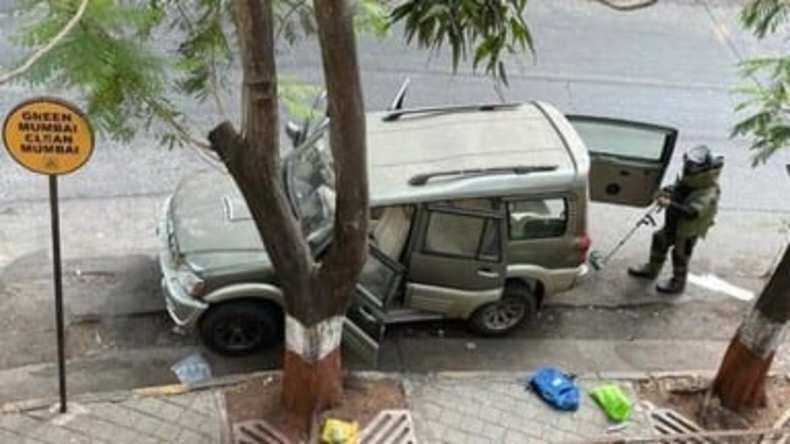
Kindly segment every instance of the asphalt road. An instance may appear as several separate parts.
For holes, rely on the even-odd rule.
[[[680,148],[705,141],[727,155],[728,166],[724,174],[724,188],[742,192],[725,194],[724,202],[727,207],[767,210],[788,210],[790,204],[777,193],[759,193],[764,184],[786,184],[786,153],[778,156],[756,176],[749,166],[744,142],[727,139],[734,120],[731,90],[737,82],[736,64],[745,58],[782,50],[781,41],[756,42],[752,36],[739,31],[736,19],[738,1],[662,1],[654,7],[631,13],[612,12],[591,1],[580,0],[563,2],[537,1],[530,3],[528,17],[535,38],[536,56],[511,60],[511,87],[505,94],[508,100],[547,100],[567,112],[635,119],[675,126],[681,131]],[[370,109],[381,109],[387,106],[403,78],[410,77],[413,82],[406,102],[408,106],[499,101],[488,78],[473,75],[466,66],[453,76],[448,58],[443,54],[437,56],[405,47],[399,34],[381,42],[366,36],[359,44],[366,105]],[[170,152],[159,147],[152,135],[142,134],[128,145],[100,139],[93,161],[80,172],[61,181],[63,197],[117,196],[168,193],[180,179],[205,166],[189,149]],[[6,155],[0,158],[0,202],[45,198],[46,181],[14,166]],[[298,79],[321,84],[321,69],[315,45],[308,42],[294,49],[283,48],[278,60],[280,70]],[[195,134],[206,134],[221,118],[210,103],[200,105],[182,99],[183,110],[193,118]],[[72,94],[55,89],[32,89],[20,83],[4,88],[0,101],[0,113],[33,94]],[[0,16],[0,58],[4,65],[21,57],[20,51],[11,47],[8,38],[19,19],[8,15]],[[230,99],[226,105],[233,116],[238,116],[236,101]],[[237,85],[238,71],[227,74],[230,85]],[[172,39],[162,38],[172,46]]]
[[[511,61],[511,87],[505,93],[508,100],[546,100],[566,112],[634,119],[677,127],[680,131],[679,149],[706,142],[728,158],[722,181],[724,192],[722,218],[691,266],[695,273],[714,273],[755,292],[786,236],[783,231],[790,206],[787,196],[789,154],[780,154],[756,171],[749,166],[748,142],[727,137],[734,122],[732,88],[738,81],[736,64],[746,58],[786,50],[778,40],[759,42],[739,30],[736,19],[740,1],[662,1],[653,8],[630,13],[615,13],[591,1],[530,1],[528,20],[535,38],[537,57]],[[170,151],[158,148],[154,137],[142,133],[129,145],[100,139],[94,158],[82,171],[62,179],[64,241],[70,370],[74,391],[102,390],[175,381],[169,366],[193,351],[205,352],[216,374],[277,367],[280,354],[278,349],[249,359],[229,360],[206,353],[193,337],[173,335],[159,296],[153,231],[159,203],[181,179],[206,166],[190,149]],[[625,264],[644,258],[649,233],[639,233],[613,264],[577,290],[555,299],[535,321],[504,340],[473,338],[460,323],[399,326],[390,330],[382,350],[381,369],[414,371],[499,369],[518,370],[549,362],[581,371],[690,368],[711,369],[749,304],[694,285],[682,299],[661,299],[650,290],[622,277]],[[49,273],[46,179],[30,175],[0,154],[0,314],[0,332],[4,337],[0,353],[0,401],[46,395],[54,388],[54,344]],[[413,79],[406,106],[499,101],[489,80],[463,68],[453,75],[446,57],[406,48],[397,33],[385,41],[363,38],[359,43],[366,103],[369,109],[385,108],[404,77]],[[609,248],[640,214],[633,210],[594,206],[590,224],[599,249]],[[284,48],[278,59],[281,70],[302,80],[321,83],[321,72],[316,46],[308,43],[294,49]],[[73,93],[18,84],[0,88],[0,113],[33,94],[59,94],[74,97]],[[16,18],[3,12],[9,0],[0,0],[0,58],[4,66],[23,55],[7,41]],[[210,105],[181,102],[193,117],[196,134],[206,133],[220,118]],[[668,178],[677,172],[680,155],[676,154]],[[231,85],[239,79],[236,71],[227,75]],[[349,356],[350,367],[364,366]],[[238,108],[229,96],[229,110]]]

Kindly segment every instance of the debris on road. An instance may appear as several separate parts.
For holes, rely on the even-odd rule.
[[[578,389],[573,377],[555,368],[542,368],[537,370],[530,380],[528,388],[530,388],[537,394],[547,403],[558,410],[569,411],[574,411],[578,410],[580,398]]]
[[[173,365],[171,369],[176,375],[181,383],[188,385],[197,383],[212,377],[212,373],[210,365],[200,353],[197,352],[190,355]]]
[[[629,419],[631,414],[632,404],[630,400],[618,385],[614,384],[606,384],[593,388],[590,392],[591,396],[605,413],[610,420],[621,423]]]
[[[615,433],[623,430],[628,427],[628,423],[626,422],[622,422],[624,423],[617,424],[610,426],[606,429],[606,433],[610,434],[611,433]]]
[[[357,443],[358,441],[359,426],[357,422],[351,421],[345,421],[333,418],[327,418],[324,423],[322,430],[321,439],[322,444],[350,444]]]

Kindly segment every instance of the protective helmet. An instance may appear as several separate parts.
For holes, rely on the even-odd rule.
[[[720,156],[714,156],[708,146],[704,145],[699,145],[692,148],[685,153],[683,157],[683,170],[684,174],[695,174],[719,167],[723,164],[723,158]]]

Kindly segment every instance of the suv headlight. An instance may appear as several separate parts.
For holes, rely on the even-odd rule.
[[[189,270],[180,269],[175,276],[178,283],[185,291],[185,292],[191,296],[197,296],[201,294],[205,288],[205,281]]]

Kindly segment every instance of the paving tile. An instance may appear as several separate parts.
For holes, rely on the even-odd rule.
[[[176,444],[200,444],[204,443],[208,444],[212,444],[210,438],[204,435],[199,434],[187,429],[183,429],[181,433],[174,439],[170,441]]]
[[[153,421],[153,419],[138,412],[123,408],[113,404],[103,404],[105,405],[93,406],[91,407],[88,415],[101,421],[114,423],[124,427],[139,430],[146,420]]]
[[[524,444],[529,442],[529,436],[519,431],[513,430],[511,429],[506,431],[503,442],[506,444]]]
[[[104,422],[86,415],[78,415],[72,420],[65,424],[63,428],[68,430],[77,432],[90,437],[93,441],[108,442],[115,442],[115,438],[119,432],[125,429],[116,424]]]
[[[11,431],[24,436],[28,435],[34,432],[44,424],[42,421],[35,419],[23,414],[4,414],[0,416],[0,429]]]
[[[470,417],[466,416],[468,417],[464,417],[462,422],[460,425],[460,429],[467,432],[475,434],[480,434],[483,430],[484,424],[481,420],[474,417]]]
[[[422,404],[419,408],[419,413],[423,416],[428,419],[437,419],[441,416],[442,408],[432,402]]]
[[[108,405],[102,410],[98,410],[90,415],[101,421],[108,421],[136,431],[142,435],[155,436],[154,431],[163,423],[158,419],[121,405]]]
[[[177,405],[152,397],[145,398],[127,402],[124,404],[133,405],[135,409],[157,417],[174,421],[188,408],[185,406]]]
[[[184,426],[194,430],[198,430],[200,425],[207,422],[208,418],[204,415],[191,410],[184,410],[181,415],[174,420],[174,422],[182,426]]]
[[[52,424],[45,425],[29,436],[44,442],[55,444],[66,443],[85,443],[90,442],[90,437],[78,432],[59,427]]]
[[[201,433],[210,437],[216,437],[218,440],[221,433],[221,429],[219,421],[219,418],[212,418],[209,420],[207,420],[197,426],[196,431]]]
[[[184,428],[178,425],[171,423],[167,423],[161,422],[157,428],[152,431],[153,435],[166,441],[169,442],[176,438],[184,429]]]
[[[497,407],[493,406],[489,406],[481,409],[479,415],[480,419],[484,421],[484,422],[496,424],[501,420],[503,414],[501,410]]]
[[[484,424],[482,432],[483,435],[489,437],[497,442],[501,442],[504,438],[505,433],[506,429],[500,425],[492,424]]]
[[[457,427],[461,424],[462,419],[461,415],[457,412],[449,409],[446,409],[442,411],[439,421],[446,426],[453,428]]]
[[[447,431],[447,426],[439,422],[429,422],[425,428],[428,432],[430,437],[433,439],[439,439],[439,440],[443,439]]]
[[[13,433],[10,431],[0,429],[0,443],[12,443],[20,439],[20,435]]]
[[[467,444],[467,435],[464,433],[456,429],[450,429],[448,428],[445,432],[441,439],[447,443],[458,444]]]

